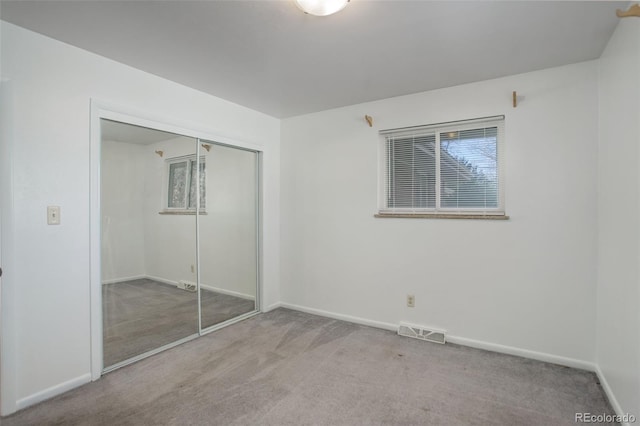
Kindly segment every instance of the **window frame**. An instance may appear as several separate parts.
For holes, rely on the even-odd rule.
[[[380,136],[378,178],[378,212],[375,217],[416,217],[457,218],[474,219],[478,218],[497,219],[509,219],[505,212],[505,119],[504,115],[440,123],[426,125],[383,130],[379,131]],[[478,208],[461,208],[441,207],[441,160],[440,155],[441,133],[460,132],[493,127],[497,127],[496,142],[497,170],[497,196],[498,200],[497,207],[493,208],[482,207]],[[435,136],[435,180],[434,184],[435,196],[435,207],[389,207],[388,202],[390,173],[388,174],[389,163],[388,144],[388,139],[392,137],[397,139],[415,137],[427,137],[431,135]]]
[[[165,159],[163,193],[163,204],[161,213],[176,214],[193,214],[197,211],[201,214],[206,214],[206,158],[203,154],[199,156],[199,162],[196,154],[182,156],[169,158]],[[187,162],[187,171],[185,174],[185,203],[183,207],[169,207],[170,198],[169,196],[171,181],[171,165]],[[200,175],[200,168],[204,168],[203,172],[205,177],[205,180],[202,191],[205,195],[204,200],[204,207],[201,206],[202,202],[198,183],[196,191],[196,201],[194,207],[190,207],[190,194],[191,188],[193,164],[197,164],[195,168],[197,177]]]

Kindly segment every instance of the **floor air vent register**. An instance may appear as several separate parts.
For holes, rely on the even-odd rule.
[[[440,330],[436,330],[430,329],[420,326],[413,325],[404,323],[400,323],[398,330],[398,335],[441,344],[446,344],[446,339],[445,332]]]
[[[196,292],[197,287],[196,283],[191,282],[184,280],[180,280],[177,285],[178,288],[181,289],[192,292]]]

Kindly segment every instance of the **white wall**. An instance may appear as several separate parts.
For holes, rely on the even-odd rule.
[[[640,21],[636,17],[621,20],[600,60],[599,79],[599,141],[598,223],[597,362],[605,380],[603,384],[615,395],[617,409],[622,413],[631,413],[640,418],[640,316],[638,307],[640,300],[640,109]]]
[[[278,301],[279,245],[279,120],[106,59],[12,25],[2,22],[2,77],[8,79],[11,87],[10,107],[13,118],[9,129],[2,129],[12,152],[13,170],[12,181],[2,181],[3,190],[13,194],[10,210],[13,220],[10,228],[2,227],[3,255],[6,242],[14,241],[11,258],[2,257],[8,273],[3,279],[3,306],[11,306],[13,310],[3,313],[3,348],[11,356],[2,358],[2,413],[6,414],[86,381],[90,376],[90,262],[89,193],[90,99],[94,98],[144,112],[150,116],[168,118],[182,126],[222,135],[264,147],[264,223],[264,302],[268,305]],[[46,226],[46,205],[61,205],[61,226]]]
[[[588,366],[594,361],[596,228],[597,62],[585,63],[342,108],[282,120],[282,264],[282,297],[285,304],[361,319],[391,327],[403,321],[446,329],[451,336],[519,349],[515,352],[548,359],[573,365]],[[490,116],[506,115],[506,209],[510,221],[408,219],[375,219],[377,201],[378,130]],[[515,110],[511,105],[511,92],[515,90],[524,98]],[[406,308],[406,294],[415,294],[416,308]],[[369,128],[363,118],[366,113],[374,118],[374,128]]]

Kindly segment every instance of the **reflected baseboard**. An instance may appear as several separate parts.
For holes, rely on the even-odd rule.
[[[204,284],[200,284],[201,289],[214,292],[232,296],[248,300],[255,301],[255,296],[234,291],[217,287]]]
[[[114,278],[102,281],[102,285],[113,284],[129,281],[140,279],[150,278],[149,277],[145,275],[138,275],[134,276],[117,278]]]
[[[112,279],[102,281],[102,285],[120,283],[140,279],[147,279],[178,287],[178,282],[160,277],[147,275],[138,275],[136,276]],[[227,295],[238,297],[247,300],[255,301],[255,296],[223,288],[205,284],[201,284],[201,289]]]
[[[154,281],[160,282],[166,284],[172,285],[177,287],[178,283],[177,281],[170,280],[163,278],[155,276],[145,275],[144,278]]]

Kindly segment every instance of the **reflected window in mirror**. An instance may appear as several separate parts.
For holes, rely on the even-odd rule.
[[[200,157],[200,173],[197,172],[197,157],[191,156],[167,159],[167,201],[164,207],[167,211],[195,211],[197,199],[197,190],[198,186],[200,190],[200,211],[204,210],[206,206],[206,165],[204,157]]]

